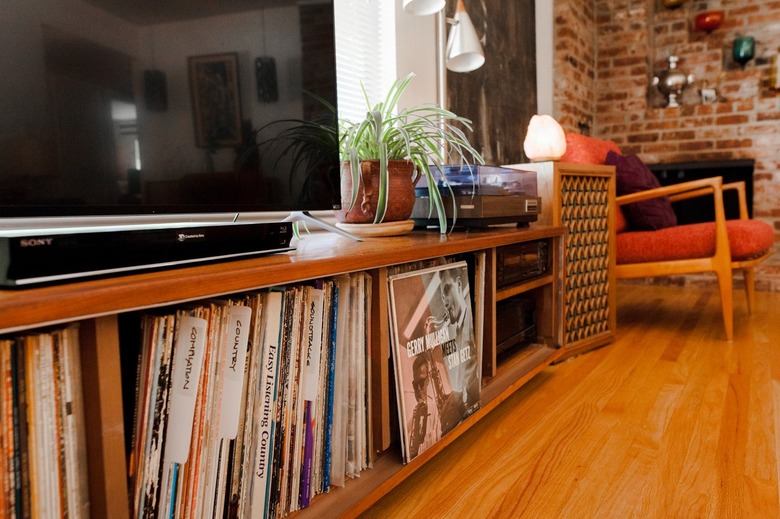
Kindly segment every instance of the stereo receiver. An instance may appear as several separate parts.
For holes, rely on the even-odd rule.
[[[544,274],[549,270],[548,240],[538,240],[499,247],[497,251],[497,288],[501,288],[512,284]]]

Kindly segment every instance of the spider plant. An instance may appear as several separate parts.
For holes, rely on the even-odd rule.
[[[336,113],[335,107],[323,99],[317,98],[327,110],[327,115],[318,120],[306,120],[292,119],[272,122],[256,131],[251,140],[256,142],[237,160],[239,167],[254,152],[264,153],[275,149],[277,167],[281,159],[290,159],[295,167],[290,170],[304,174],[306,185],[317,186],[316,176],[322,176],[323,167],[340,163],[349,163],[352,182],[351,198],[348,203],[348,209],[352,208],[357,200],[360,187],[360,161],[378,160],[380,165],[379,199],[373,223],[383,222],[388,202],[388,161],[393,160],[409,160],[414,166],[409,180],[414,186],[422,175],[427,179],[432,210],[436,211],[441,232],[445,234],[447,227],[446,209],[432,169],[441,171],[442,184],[449,189],[442,166],[446,164],[468,165],[472,163],[484,164],[482,156],[469,143],[463,129],[471,131],[471,121],[433,104],[423,104],[397,111],[399,100],[413,78],[413,73],[393,83],[382,102],[372,105],[364,88],[363,92],[367,109],[365,119],[355,122],[343,119],[338,121],[338,129],[333,123]],[[258,140],[259,134],[271,130],[273,137]],[[453,224],[456,214],[456,200],[452,197]],[[274,128],[280,125],[284,128],[280,132]],[[295,179],[291,176],[289,180],[291,187]]]
[[[433,104],[425,104],[397,110],[399,100],[413,78],[413,73],[393,83],[382,102],[372,106],[364,87],[363,91],[367,109],[366,117],[359,122],[343,121],[339,123],[341,161],[349,161],[352,180],[352,190],[349,208],[355,205],[358,197],[360,162],[367,160],[378,160],[380,164],[379,197],[374,222],[382,222],[387,208],[388,160],[410,160],[413,164],[412,183],[416,184],[422,174],[427,180],[432,209],[436,210],[441,232],[445,234],[447,227],[446,209],[431,168],[443,173],[445,164],[469,165],[472,161],[481,164],[485,163],[483,158],[469,142],[462,128],[471,131],[471,121]],[[456,216],[455,200],[453,195],[452,215]]]
[[[325,99],[307,92],[311,96],[322,105],[323,113],[313,119],[285,119],[273,121],[253,131],[250,140],[251,144],[237,160],[236,170],[241,168],[254,154],[272,157],[271,171],[284,170],[292,172],[287,180],[290,192],[299,192],[301,203],[306,203],[323,195],[319,190],[338,192],[339,139],[335,107]],[[302,189],[294,189],[297,182],[302,182]],[[333,171],[336,178],[330,178]]]

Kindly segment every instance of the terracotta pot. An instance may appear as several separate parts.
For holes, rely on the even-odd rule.
[[[348,212],[352,189],[352,179],[349,162],[342,165],[341,190],[342,209],[336,211],[336,218],[342,223],[374,223],[379,187],[379,172],[380,166],[378,160],[361,161],[361,171],[358,197],[353,207]],[[383,222],[390,222],[407,220],[411,214],[415,199],[414,186],[412,182],[412,175],[415,167],[411,161],[397,160],[391,160],[388,165],[389,181],[387,200],[388,204]]]

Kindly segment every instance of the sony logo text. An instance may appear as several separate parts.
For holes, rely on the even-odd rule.
[[[47,238],[26,238],[20,240],[20,247],[29,247],[48,246],[53,243],[53,238],[49,237]]]

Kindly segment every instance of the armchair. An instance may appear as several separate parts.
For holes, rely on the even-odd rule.
[[[773,229],[766,223],[749,219],[745,199],[744,182],[723,185],[720,176],[657,188],[616,197],[617,208],[640,201],[665,196],[672,202],[700,196],[712,196],[715,212],[715,222],[678,225],[657,230],[635,231],[619,225],[616,237],[616,278],[621,279],[707,272],[716,273],[719,286],[725,334],[728,341],[733,338],[733,271],[741,271],[743,275],[749,313],[755,305],[754,267],[771,256],[774,239]],[[723,205],[723,190],[737,190],[740,203],[740,218],[736,220],[726,220]],[[623,211],[618,211],[618,220]]]
[[[708,272],[713,272],[717,277],[721,299],[725,335],[728,341],[733,338],[733,272],[742,271],[747,298],[749,313],[755,305],[755,283],[754,268],[771,256],[775,238],[773,228],[765,222],[749,219],[743,181],[724,185],[720,176],[662,187],[636,156],[623,156],[614,142],[567,132],[567,151],[561,161],[616,165],[617,176],[615,262],[615,279],[624,279]],[[674,215],[664,215],[664,204],[671,213],[671,202],[703,196],[711,197],[714,207],[715,218],[713,222],[677,225]],[[736,190],[739,202],[739,219],[726,220],[723,202],[723,190]],[[640,214],[642,210],[637,202],[645,204],[645,214]]]

